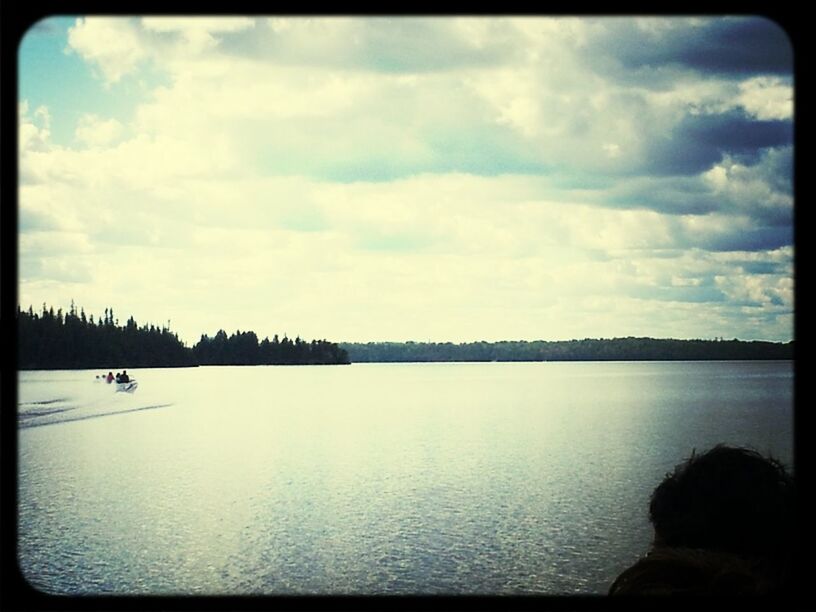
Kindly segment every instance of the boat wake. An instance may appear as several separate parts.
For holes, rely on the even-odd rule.
[[[167,407],[173,405],[168,403],[117,410],[112,410],[100,413],[61,415],[54,419],[36,417],[47,417],[71,410],[77,407],[64,408],[48,412],[34,414],[30,412],[18,414],[18,428],[22,430],[26,428],[60,424],[77,421],[117,415]]]
[[[58,398],[54,399],[26,402],[21,405],[25,406],[33,406],[48,405],[60,402],[68,401],[68,398]]]
[[[110,383],[89,373],[90,378],[81,377],[75,372],[23,372],[18,376],[17,430],[37,427],[146,411],[173,405],[173,400],[150,384],[146,390],[140,389],[135,394],[138,384],[134,378],[126,383]]]
[[[35,418],[48,416],[65,412],[70,410],[74,410],[77,406],[66,406],[68,407],[46,408],[39,409],[37,408],[29,409],[24,412],[18,412],[18,419],[23,421]]]

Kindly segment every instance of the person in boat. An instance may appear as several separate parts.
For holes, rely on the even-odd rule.
[[[109,370],[106,380],[107,383],[111,383],[114,379],[114,375]]]
[[[123,371],[118,381],[118,382],[125,383],[130,382],[130,379],[125,369]]]
[[[793,558],[795,531],[794,481],[781,463],[749,449],[718,445],[700,456],[694,454],[664,479],[653,492],[649,507],[649,517],[654,529],[653,545],[649,553],[619,575],[610,588],[609,595],[791,595],[793,586]]]

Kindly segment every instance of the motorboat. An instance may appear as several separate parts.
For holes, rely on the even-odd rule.
[[[135,379],[131,379],[126,382],[116,382],[116,392],[133,392],[137,388],[138,384]]]

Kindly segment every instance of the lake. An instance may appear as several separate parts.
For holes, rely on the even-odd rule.
[[[64,594],[242,595],[309,594],[603,594],[617,575],[646,551],[652,538],[647,513],[649,495],[662,478],[695,449],[699,452],[719,443],[747,445],[791,465],[793,449],[793,362],[601,362],[354,364],[347,366],[208,367],[130,371],[140,385],[131,395],[94,379],[101,371],[20,371],[18,409],[19,564],[26,579],[42,592]]]

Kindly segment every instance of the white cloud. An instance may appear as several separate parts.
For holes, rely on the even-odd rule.
[[[123,126],[116,118],[105,119],[93,114],[85,114],[80,117],[75,133],[75,137],[83,144],[93,147],[104,146],[109,145],[119,139],[123,132]]]
[[[793,87],[778,78],[760,76],[740,83],[739,88],[740,92],[737,99],[739,103],[749,113],[761,120],[784,120],[793,118]]]
[[[766,275],[724,275],[715,277],[716,284],[727,296],[732,301],[743,304],[760,306],[775,303],[783,303],[789,306],[793,303],[793,282],[791,278]]]
[[[140,106],[137,119],[139,128],[151,131],[181,129],[195,122],[196,127],[204,121],[236,123],[243,119],[270,119],[274,120],[309,119],[359,112],[355,107],[376,95],[382,86],[375,87],[371,78],[363,75],[343,75],[331,70],[304,71],[296,68],[269,66],[242,59],[228,60],[222,58],[197,61],[175,66],[181,72],[172,87],[156,89],[153,100]],[[186,116],[178,117],[178,105],[185,105]]]
[[[50,137],[50,116],[45,106],[40,106],[34,111],[33,116],[29,114],[29,105],[27,100],[22,100],[18,106],[18,132],[19,138],[18,142],[20,155],[24,155],[28,151],[42,151],[47,150]]]
[[[792,218],[794,200],[792,194],[778,191],[765,174],[764,164],[774,161],[772,152],[759,165],[747,166],[736,161],[728,155],[701,176],[705,182],[712,187],[714,193],[723,203],[723,210],[729,210],[738,215],[764,216],[777,221]]]
[[[256,21],[247,17],[232,17],[228,16],[218,17],[206,17],[202,16],[186,17],[179,17],[163,16],[161,17],[142,17],[141,22],[146,29],[162,32],[183,32],[203,30],[207,32],[235,32],[254,27]]]
[[[122,77],[135,71],[141,62],[148,58],[148,52],[139,36],[138,27],[129,19],[114,17],[77,18],[75,25],[68,30],[68,47],[80,54],[83,58],[101,71],[106,83],[111,84],[120,81]]]
[[[495,122],[521,135],[542,165],[606,173],[637,171],[643,164],[648,138],[663,135],[682,115],[675,107],[648,104],[648,94],[636,89],[623,89],[586,70],[573,55],[560,48],[553,50],[542,46],[540,53],[542,57],[528,63],[475,72],[468,75],[465,82],[492,111]]]
[[[241,31],[255,26],[254,20],[246,17],[223,17],[219,18],[203,17],[145,17],[140,20],[142,25],[146,30],[165,33],[169,32],[179,34],[186,43],[186,50],[190,52],[198,52],[214,47],[218,44],[217,34],[221,33]]]
[[[711,77],[701,79],[693,75],[679,75],[673,81],[658,89],[642,89],[641,95],[652,104],[667,109],[673,109],[677,112],[688,112],[693,115],[724,113],[736,109],[742,109],[757,120],[788,120],[793,118],[793,86],[779,77],[759,76],[737,83],[730,79]]]

